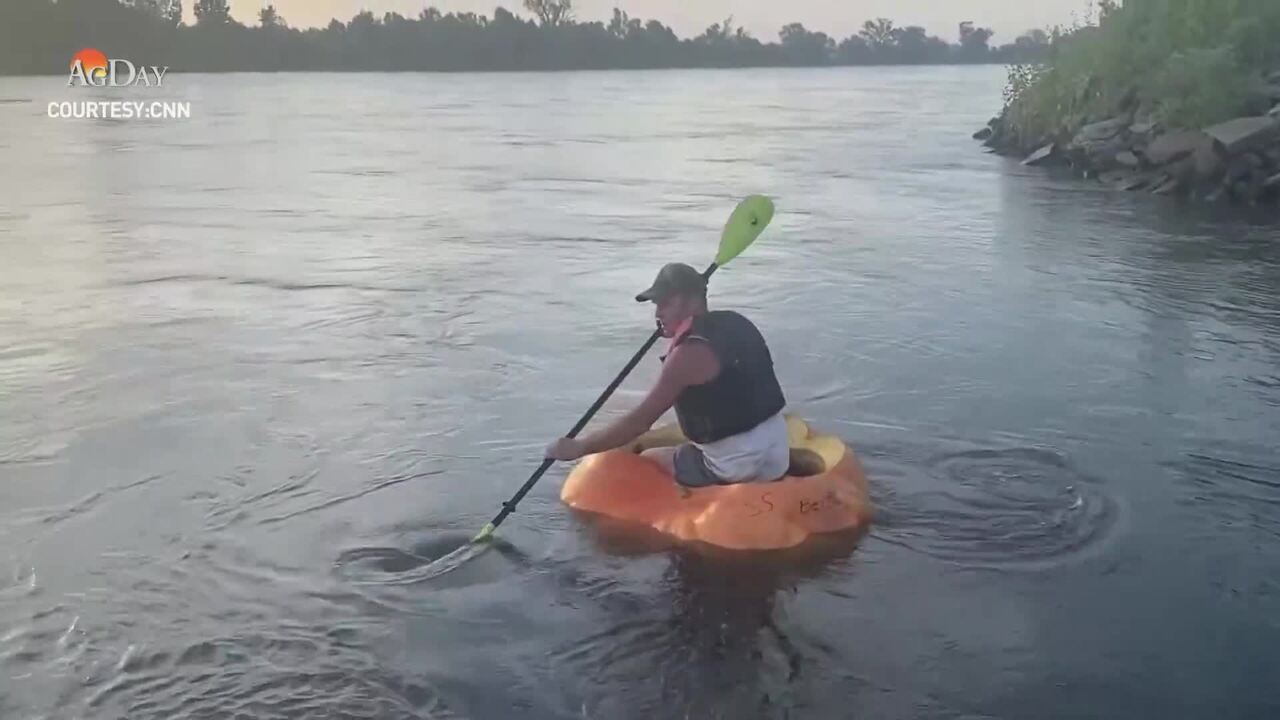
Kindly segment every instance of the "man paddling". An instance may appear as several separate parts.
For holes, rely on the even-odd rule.
[[[655,303],[655,317],[663,336],[671,341],[657,382],[638,406],[603,429],[577,439],[561,438],[547,446],[546,457],[566,462],[635,443],[667,410],[674,407],[682,432],[690,442],[675,448],[658,448],[644,451],[687,488],[779,479],[788,471],[789,445],[786,423],[782,413],[786,401],[773,369],[773,363],[767,344],[754,324],[735,311],[708,311],[705,279],[690,265],[674,262],[663,267],[650,288],[636,296],[636,301]]]

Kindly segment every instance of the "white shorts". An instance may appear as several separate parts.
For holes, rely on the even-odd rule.
[[[783,477],[789,468],[790,460],[789,439],[785,417],[779,413],[746,432],[709,443],[692,443],[678,449],[674,461],[677,480],[682,484],[695,487],[716,484],[731,484],[749,482],[769,482]]]

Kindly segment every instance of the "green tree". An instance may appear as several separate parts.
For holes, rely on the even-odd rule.
[[[695,39],[695,42],[701,42],[710,45],[717,45],[728,44],[734,35],[732,24],[733,20],[732,15],[722,23],[714,23],[705,30],[702,35]]]
[[[613,15],[607,27],[610,34],[619,39],[624,39],[638,35],[644,32],[642,21],[637,18],[632,18],[624,11],[622,11],[615,7],[613,10]]]
[[[927,52],[928,36],[924,28],[917,26],[910,26],[905,28],[895,28],[891,35],[893,43],[898,52],[899,58],[907,62],[920,62],[925,59]]]
[[[878,18],[874,20],[867,20],[859,34],[873,50],[881,50],[893,45],[893,36],[894,24],[891,20],[884,18]]]
[[[196,0],[194,7],[194,13],[197,19],[197,23],[201,25],[223,25],[229,23],[231,19],[228,0]]]
[[[121,4],[136,8],[172,26],[176,26],[181,23],[182,15],[182,0],[129,0]]]
[[[273,4],[269,4],[259,12],[259,22],[261,27],[265,29],[282,28],[287,26],[284,20],[278,13]]]
[[[538,18],[539,24],[545,27],[554,27],[569,24],[573,21],[574,16],[572,0],[524,0],[523,5]]]
[[[793,64],[810,65],[824,65],[829,63],[835,51],[835,42],[824,33],[808,31],[801,23],[793,23],[783,27],[779,34],[783,53]]]
[[[1044,30],[1036,29],[1032,29],[1017,38],[1016,44],[1020,46],[1032,47],[1047,46],[1050,41],[1050,37]]]
[[[175,27],[181,24],[183,19],[183,5],[182,0],[157,0],[162,10],[161,15],[170,25]]]
[[[990,50],[988,43],[995,33],[990,28],[977,28],[971,20],[960,23],[960,37],[961,53],[964,58],[971,61],[984,59]]]
[[[903,28],[895,28],[891,33],[895,51],[895,59],[900,62],[916,64],[925,63],[942,62],[946,60],[950,50],[946,42],[937,37],[929,36],[923,27],[915,26],[911,26]]]
[[[860,65],[872,63],[874,57],[874,52],[866,39],[860,35],[854,35],[842,41],[837,48],[836,54],[837,62],[846,65]]]

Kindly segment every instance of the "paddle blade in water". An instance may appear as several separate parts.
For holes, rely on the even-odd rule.
[[[774,203],[766,196],[755,195],[747,198],[740,203],[729,218],[724,229],[715,262],[718,267],[722,267],[740,254],[751,245],[770,222],[774,213]]]
[[[412,585],[434,579],[456,571],[495,547],[504,551],[496,537],[487,543],[465,542],[459,547],[455,538],[441,539],[449,543],[446,547],[454,547],[451,551],[437,558],[436,553],[444,550],[440,543],[434,543],[431,547],[410,551],[393,548],[359,548],[344,554],[339,563],[345,576],[359,585],[374,586],[395,586]]]
[[[456,570],[490,549],[492,544],[471,542],[413,571],[405,573],[395,580],[395,584],[414,584],[443,576]]]
[[[489,523],[471,540],[471,544],[480,543],[488,540],[492,536],[496,529],[495,525],[493,523]]]

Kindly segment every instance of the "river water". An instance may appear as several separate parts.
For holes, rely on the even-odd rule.
[[[189,100],[193,117],[179,121],[53,120],[47,102],[85,98],[56,78],[0,79],[0,713],[5,718],[765,718],[1275,717],[1280,705],[1280,246],[1274,225],[1059,179],[985,153],[968,137],[999,106],[1003,70],[992,67],[470,75],[168,76],[155,98]],[[557,500],[565,468],[554,468],[501,530],[503,542],[443,577],[424,577],[420,569],[473,534],[537,465],[543,445],[567,429],[652,329],[651,309],[630,299],[667,260],[706,265],[733,204],[757,191],[775,198],[778,216],[759,242],[713,279],[712,304],[746,312],[768,337],[792,411],[841,436],[860,454],[872,484],[877,522],[855,550],[818,558],[732,557],[611,543]],[[607,419],[637,401],[657,372],[655,351],[601,414]]]

